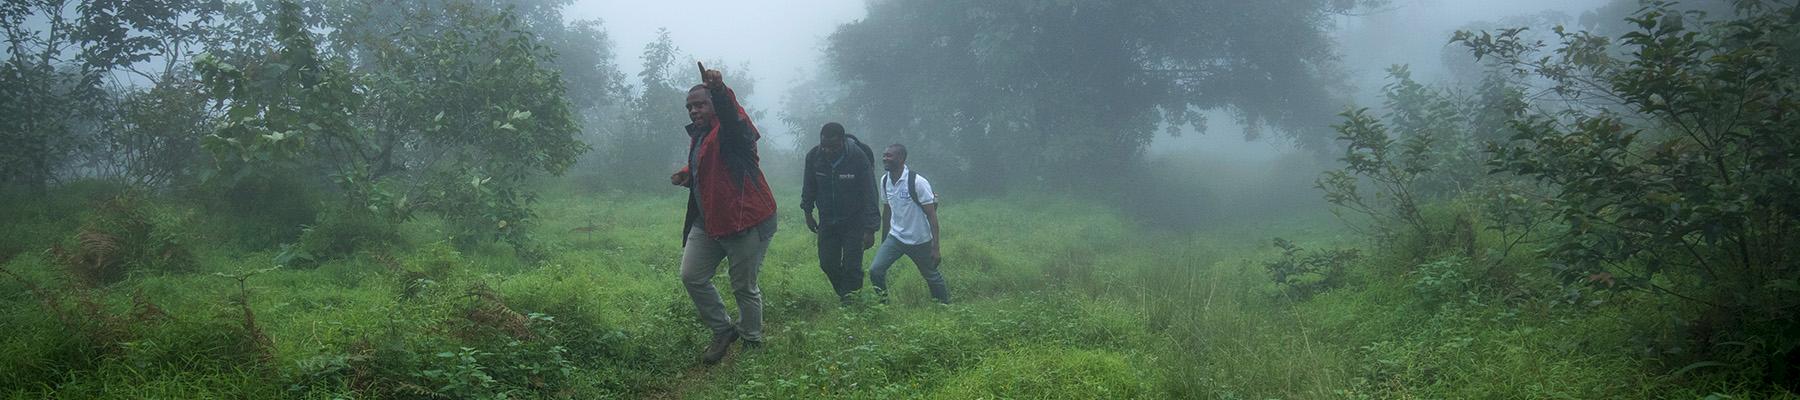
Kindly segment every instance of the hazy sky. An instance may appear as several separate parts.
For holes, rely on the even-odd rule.
[[[757,82],[756,93],[744,100],[749,108],[766,112],[772,119],[782,96],[795,82],[818,68],[824,39],[839,25],[860,19],[866,14],[862,0],[795,0],[771,1],[692,0],[684,1],[600,0],[578,0],[565,11],[566,18],[575,19],[601,19],[614,44],[621,70],[634,82],[641,67],[640,58],[644,46],[655,39],[657,28],[668,28],[675,43],[685,53],[704,60],[724,60],[731,66],[747,64]],[[785,129],[781,124],[759,123],[766,130]]]
[[[1364,107],[1379,106],[1374,97],[1386,82],[1386,68],[1395,64],[1409,64],[1416,80],[1432,82],[1446,77],[1441,56],[1442,51],[1465,51],[1458,45],[1445,46],[1454,31],[1472,22],[1495,21],[1510,16],[1540,13],[1549,10],[1559,11],[1574,17],[1605,4],[1609,0],[1394,0],[1384,10],[1366,15],[1340,18],[1335,36],[1339,43],[1344,65]],[[1265,135],[1269,140],[1247,142],[1243,140],[1242,129],[1226,114],[1214,113],[1209,116],[1208,131],[1203,135],[1185,135],[1179,138],[1159,136],[1151,154],[1206,154],[1210,156],[1255,159],[1272,159],[1282,152],[1292,151],[1292,146],[1277,135]]]
[[[1426,79],[1442,78],[1436,75],[1442,71],[1441,50],[1465,51],[1458,45],[1447,45],[1449,37],[1458,29],[1477,21],[1497,21],[1505,17],[1555,11],[1574,17],[1605,4],[1606,0],[1394,0],[1389,9],[1364,16],[1341,19],[1337,36],[1346,65],[1362,91],[1378,90],[1386,76],[1384,69],[1392,64],[1409,64],[1415,73],[1415,78]]]
[[[699,58],[724,60],[734,66],[746,63],[757,81],[757,93],[745,100],[748,107],[774,115],[781,98],[796,81],[819,69],[822,44],[838,25],[862,19],[866,12],[864,0],[811,0],[755,1],[706,0],[677,1],[578,0],[565,11],[568,19],[601,19],[614,44],[620,67],[632,80],[641,68],[639,60],[644,45],[655,39],[656,29],[666,27],[683,53]],[[1336,35],[1342,44],[1345,64],[1359,91],[1367,96],[1383,84],[1385,66],[1401,63],[1412,64],[1416,77],[1427,81],[1437,79],[1442,69],[1440,53],[1452,31],[1473,21],[1492,21],[1508,16],[1555,10],[1574,16],[1603,4],[1608,0],[1394,0],[1388,10],[1365,16],[1341,18]],[[1241,131],[1224,116],[1215,116],[1206,135],[1188,135],[1174,141],[1162,136],[1152,152],[1181,151],[1198,147],[1226,153],[1273,153],[1286,147],[1282,142],[1243,143]],[[787,129],[779,124],[765,123],[765,129]]]

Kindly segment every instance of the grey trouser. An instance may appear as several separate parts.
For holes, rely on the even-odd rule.
[[[762,299],[757,281],[761,264],[777,225],[775,216],[771,215],[766,221],[746,231],[721,239],[715,239],[707,235],[702,227],[696,226],[690,230],[683,253],[680,276],[682,283],[697,309],[700,321],[713,331],[715,335],[722,335],[735,330],[746,341],[762,341]],[[729,259],[728,274],[739,310],[739,321],[734,325],[726,311],[723,301],[711,281],[721,261]]]

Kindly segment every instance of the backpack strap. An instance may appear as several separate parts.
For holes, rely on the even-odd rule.
[[[909,174],[905,177],[909,186],[909,195],[914,203],[923,210],[923,205],[919,198],[916,181],[917,173],[909,170]],[[880,183],[880,188],[883,193],[887,191],[889,183],[888,175],[892,173],[886,173],[879,179]]]
[[[907,177],[909,185],[909,194],[913,202],[922,209],[924,208],[918,196],[918,192],[916,182],[917,173],[909,170],[909,173]]]

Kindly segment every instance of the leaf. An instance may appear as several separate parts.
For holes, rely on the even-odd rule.
[[[1671,376],[1680,376],[1690,371],[1702,368],[1711,367],[1728,367],[1732,365],[1730,364],[1714,361],[1700,361],[1688,365],[1672,373]]]

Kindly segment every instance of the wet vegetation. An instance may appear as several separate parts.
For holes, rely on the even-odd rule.
[[[783,219],[761,270],[768,344],[705,367],[695,357],[710,339],[677,281],[684,193],[661,180],[684,156],[682,99],[696,80],[687,56],[666,29],[636,54],[643,70],[622,72],[605,24],[565,17],[573,3],[554,0],[27,1],[0,6],[8,51],[0,70],[0,315],[0,394],[12,398],[1347,398],[1795,398],[1800,380],[1800,167],[1800,7],[1790,1],[1609,2],[1577,20],[1546,15],[1474,24],[1445,38],[1453,80],[1424,79],[1412,65],[1391,66],[1384,83],[1350,82],[1333,31],[1340,21],[1408,5],[1382,1],[867,1],[867,14],[824,39],[820,72],[784,92],[779,108],[749,110],[766,132],[759,151]],[[843,306],[818,268],[814,241],[797,214],[801,156],[824,121],[841,121],[868,144],[907,143],[942,198],[944,269],[958,302],[936,305],[916,274],[894,273],[891,304],[861,291]],[[1173,137],[1236,129],[1248,140],[1288,142],[1291,153],[1262,159],[1157,148]],[[756,93],[755,72],[737,60],[714,60],[740,97]],[[1374,99],[1356,99],[1354,85],[1379,87]]]

